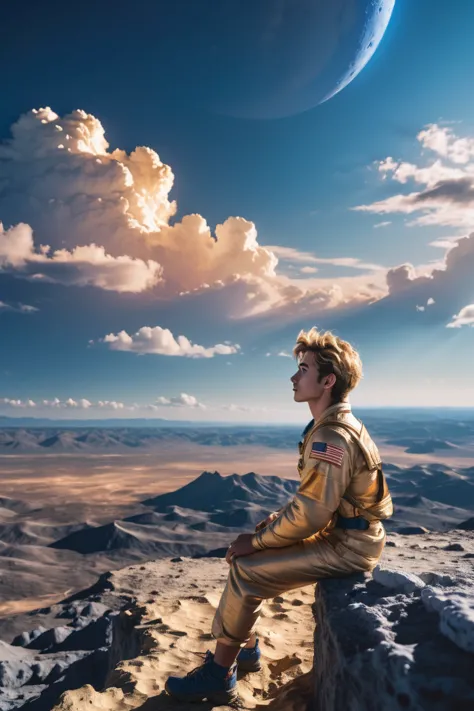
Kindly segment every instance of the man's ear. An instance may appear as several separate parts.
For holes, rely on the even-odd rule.
[[[331,388],[335,385],[336,381],[336,377],[334,373],[330,373],[326,378],[325,385],[324,384],[325,389],[327,389]]]

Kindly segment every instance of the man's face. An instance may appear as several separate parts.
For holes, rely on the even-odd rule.
[[[290,379],[293,385],[294,397],[294,402],[305,402],[319,400],[325,392],[324,384],[327,378],[323,378],[321,382],[318,382],[319,374],[319,369],[314,359],[314,354],[310,351],[306,351],[300,358],[297,372]]]

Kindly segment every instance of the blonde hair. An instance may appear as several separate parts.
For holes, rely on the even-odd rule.
[[[321,332],[314,326],[309,332],[300,331],[293,352],[294,356],[298,359],[308,351],[314,353],[314,360],[319,370],[319,381],[332,372],[336,377],[336,381],[331,391],[332,402],[337,403],[346,399],[349,393],[355,388],[362,378],[362,364],[359,354],[348,342],[341,339],[329,331]]]

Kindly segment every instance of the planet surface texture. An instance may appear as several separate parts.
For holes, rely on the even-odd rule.
[[[182,91],[194,93],[197,100],[222,113],[249,118],[276,118],[292,115],[312,108],[328,100],[347,86],[366,66],[382,40],[393,12],[395,0],[204,0],[175,5],[191,9],[192,36],[181,37],[188,47],[192,46],[194,61],[180,66],[179,52],[171,62],[179,71]]]

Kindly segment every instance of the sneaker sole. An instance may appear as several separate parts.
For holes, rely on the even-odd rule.
[[[179,701],[185,702],[196,703],[201,702],[205,700],[216,705],[227,705],[241,701],[237,691],[221,692],[216,692],[209,694],[178,694],[171,692],[166,682],[165,689],[168,694]]]
[[[256,672],[261,670],[262,668],[260,661],[245,661],[239,662],[238,660],[237,665],[238,671],[249,672]]]

